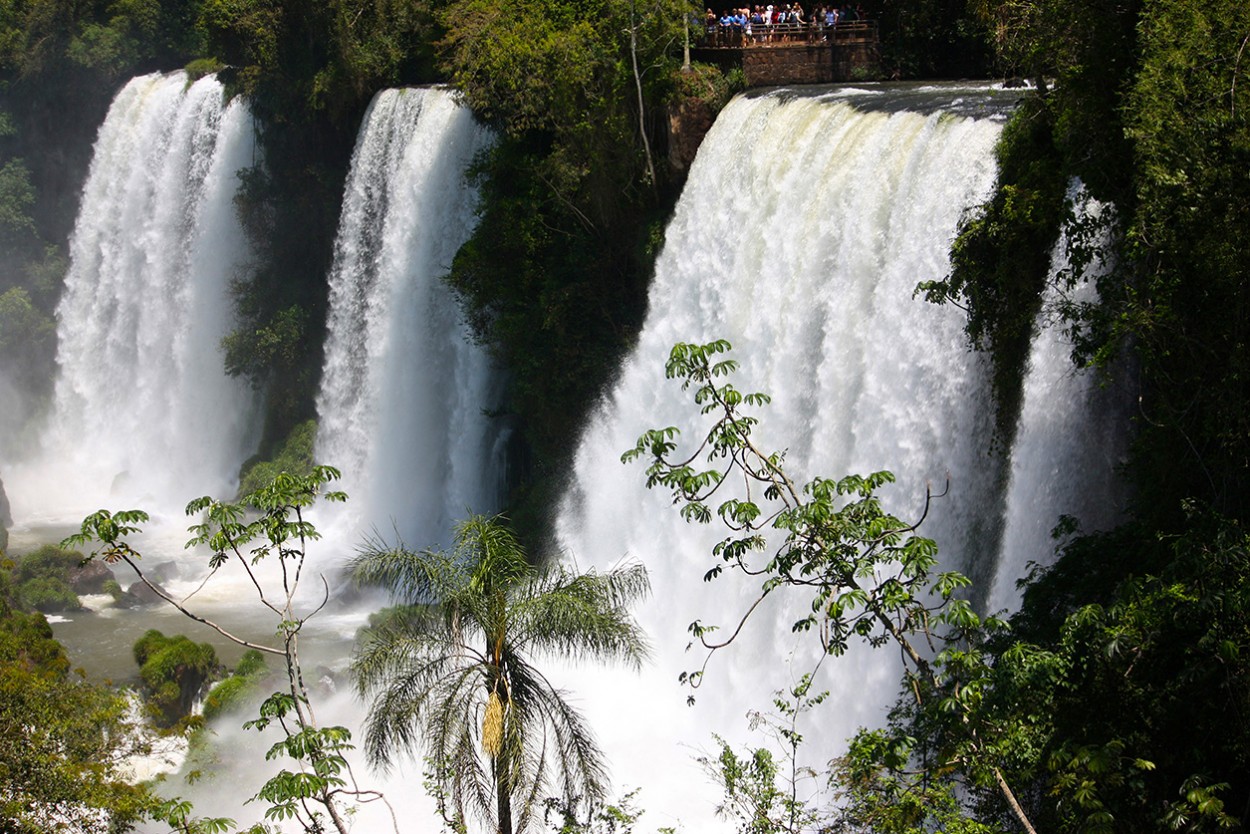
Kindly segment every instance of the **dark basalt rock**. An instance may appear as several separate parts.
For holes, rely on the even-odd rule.
[[[106,584],[114,579],[113,573],[102,561],[92,560],[67,571],[66,580],[75,594],[82,595],[107,593]]]
[[[0,549],[6,548],[8,540],[8,528],[12,525],[11,508],[5,492],[2,479],[0,479]]]

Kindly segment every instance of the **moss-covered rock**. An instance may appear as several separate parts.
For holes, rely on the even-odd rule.
[[[178,726],[189,718],[196,699],[205,687],[222,669],[211,643],[195,643],[184,635],[167,636],[158,630],[148,630],[133,646],[135,661],[139,666],[148,705],[156,725],[167,728]]]
[[[11,578],[14,598],[20,608],[48,612],[81,610],[82,605],[71,583],[71,575],[78,570],[84,561],[84,556],[80,552],[65,550],[54,545],[45,545],[30,553],[19,557],[14,562]]]
[[[314,465],[313,454],[317,430],[316,420],[308,420],[299,424],[289,433],[272,459],[266,460],[256,456],[246,461],[241,469],[239,495],[245,495],[273,481],[275,477],[283,472],[301,476],[310,474]]]
[[[206,696],[203,707],[203,716],[206,721],[211,721],[224,714],[238,711],[261,691],[261,684],[267,676],[268,670],[262,654],[255,650],[250,650],[243,655],[231,676],[216,684]]]

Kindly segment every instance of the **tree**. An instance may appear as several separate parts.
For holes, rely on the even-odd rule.
[[[829,813],[824,807],[822,779],[815,769],[800,764],[798,752],[805,740],[799,726],[800,719],[828,697],[829,692],[811,693],[812,674],[804,674],[791,688],[775,692],[772,712],[749,712],[749,729],[763,731],[780,753],[777,757],[770,746],[751,748],[739,755],[723,737],[715,736],[719,751],[716,756],[702,756],[697,760],[724,792],[724,802],[716,809],[719,817],[734,821],[740,834],[798,834],[805,831],[825,831],[829,825]]]
[[[340,726],[323,727],[318,724],[299,658],[299,636],[306,622],[318,613],[328,600],[329,586],[321,576],[324,595],[309,612],[301,605],[299,593],[310,543],[321,537],[304,513],[320,498],[330,501],[346,501],[346,494],[322,489],[340,476],[334,467],[316,466],[309,475],[300,477],[284,473],[233,503],[202,497],[187,504],[187,514],[202,519],[190,528],[193,536],[187,547],[207,546],[211,553],[208,564],[213,573],[231,563],[241,572],[263,606],[275,617],[280,646],[268,646],[243,639],[188,607],[151,580],[140,567],[141,555],[128,541],[149,517],[138,509],[113,513],[103,509],[85,519],[79,533],[65,540],[63,546],[102,544],[92,556],[100,555],[108,564],[126,563],[150,590],[193,620],[201,622],[242,647],[283,658],[287,683],[285,691],[275,692],[261,704],[258,718],[243,725],[260,731],[275,724],[283,736],[266,752],[266,760],[289,758],[298,764],[295,770],[283,770],[266,782],[255,797],[269,804],[265,817],[272,820],[294,819],[308,832],[325,831],[324,816],[339,834],[348,834],[349,824],[345,811],[352,804],[384,800],[380,793],[359,788],[344,755],[352,748],[350,731]],[[188,806],[173,800],[164,806],[161,817],[186,831]],[[265,560],[277,561],[278,577],[267,582],[257,566]],[[229,820],[208,820],[209,829],[224,830]]]
[[[793,631],[814,633],[826,655],[843,655],[853,638],[898,648],[904,662],[906,687],[917,709],[947,731],[936,762],[923,769],[922,775],[958,772],[976,786],[996,788],[1026,831],[1034,829],[1002,772],[1004,753],[994,742],[1011,731],[995,724],[979,709],[989,667],[981,647],[985,637],[1005,627],[996,617],[979,617],[959,593],[970,581],[956,572],[937,572],[936,543],[916,534],[922,520],[907,523],[883,511],[876,490],[894,479],[888,471],[835,479],[817,477],[800,486],[786,472],[783,453],[762,451],[751,436],[759,420],[746,410],[767,404],[768,395],[742,392],[722,379],[738,368],[734,360],[720,357],[731,349],[728,342],[720,340],[701,345],[677,344],[671,352],[665,374],[694,389],[694,400],[712,423],[691,453],[677,455],[677,427],[648,430],[622,460],[648,459],[647,486],[667,488],[686,519],[705,524],[718,517],[731,534],[713,548],[717,561],[704,577],[710,581],[728,570],[761,579],[760,593],[725,640],[710,639],[717,627],[695,621],[689,629],[710,655],[732,644],[765,597],[780,590],[809,595]],[[697,688],[705,671],[685,673],[682,679]]]
[[[604,573],[576,573],[562,566],[534,567],[513,534],[496,518],[473,516],[458,525],[453,552],[414,552],[375,541],[352,563],[356,581],[389,589],[400,604],[374,623],[364,636],[353,666],[361,695],[373,698],[366,725],[366,748],[371,760],[386,765],[402,752],[422,747],[433,765],[435,791],[452,799],[453,811],[444,818],[454,828],[471,816],[492,822],[500,834],[524,831],[536,820],[549,791],[558,791],[569,804],[589,804],[604,798],[603,760],[583,719],[531,661],[536,656],[619,661],[637,667],[647,655],[647,644],[628,608],[650,590],[642,565],[623,566]]]
[[[129,784],[120,775],[126,757],[141,752],[141,737],[128,719],[126,699],[115,691],[74,677],[63,647],[55,639],[43,614],[22,612],[14,604],[7,571],[0,569],[0,817],[2,830],[16,834],[41,834],[52,831],[72,831],[93,834],[127,830],[153,805],[147,789]]]

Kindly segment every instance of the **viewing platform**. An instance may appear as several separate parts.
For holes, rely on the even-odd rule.
[[[756,24],[743,27],[708,25],[701,40],[691,51],[692,59],[719,65],[722,69],[741,68],[748,87],[829,83],[878,78],[881,72],[877,21],[856,19],[831,26],[816,23]]]

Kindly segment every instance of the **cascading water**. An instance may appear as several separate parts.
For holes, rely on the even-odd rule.
[[[503,434],[485,412],[497,406],[500,379],[482,349],[471,341],[452,294],[440,279],[475,225],[476,194],[464,177],[468,164],[490,141],[489,134],[448,90],[411,88],[382,91],[374,98],[360,131],[345,194],[330,283],[330,308],[325,365],[319,398],[318,459],[343,469],[353,530],[375,528],[386,537],[395,530],[413,547],[447,541],[451,524],[469,512],[494,512],[500,502]]]
[[[1071,360],[1072,345],[1060,323],[1053,321],[1060,294],[1058,278],[1071,269],[1068,235],[1062,235],[1052,255],[1052,281],[1048,285],[1024,379],[1021,412],[1011,454],[1010,477],[1004,514],[1004,535],[988,605],[989,611],[1014,610],[1020,601],[1016,582],[1028,574],[1030,562],[1045,565],[1053,561],[1055,544],[1050,534],[1062,514],[1076,519],[1085,533],[1109,529],[1122,518],[1124,495],[1115,475],[1127,451],[1123,392],[1118,386],[1102,386],[1095,371],[1075,368]],[[1074,183],[1068,194],[1068,202],[1076,207],[1078,220],[1112,211],[1085,195],[1080,183]],[[1073,302],[1093,301],[1096,295],[1092,281],[1111,266],[1098,258],[1087,268],[1086,279],[1070,292]],[[1109,231],[1104,226],[1101,239],[1093,244],[1101,252],[1109,251]]]
[[[618,457],[647,428],[676,424],[695,436],[697,409],[662,370],[674,342],[729,338],[742,365],[737,386],[772,393],[758,437],[765,446],[783,448],[796,478],[891,469],[900,481],[882,495],[888,509],[907,520],[922,513],[928,483],[939,494],[921,531],[939,540],[947,564],[964,569],[995,561],[1001,540],[1018,551],[1002,492],[1007,465],[990,454],[991,411],[987,362],[966,348],[961,313],[914,300],[915,284],[947,273],[947,252],[961,213],[989,193],[1003,105],[984,106],[985,89],[885,90],[803,96],[781,91],[738,98],[721,114],[698,155],[657,264],[646,325],[618,383],[586,431],[557,524],[561,544],[584,568],[636,557],[650,566],[655,597],[639,614],[655,645],[655,663],[641,674],[554,669],[601,738],[621,790],[639,786],[648,828],[682,821],[690,832],[716,829],[710,818],[717,791],[692,757],[712,746],[711,732],[742,743],[749,709],[767,709],[772,695],[814,664],[811,640],[789,633],[793,616],[774,598],[734,647],[714,659],[692,709],[676,676],[703,659],[683,652],[691,619],[728,624],[751,602],[759,586],[727,576],[709,585],[702,581],[721,531],[682,523],[665,495],[645,491],[641,467],[623,468]],[[216,344],[228,321],[224,284],[244,252],[229,206],[234,170],[252,160],[243,106],[221,109],[220,88],[207,78],[188,89],[174,76],[138,79],[120,93],[101,135],[74,244],[74,263],[61,312],[63,377],[46,452],[107,494],[117,473],[174,504],[218,487],[174,482],[188,469],[229,479],[244,453],[252,411],[247,393],[198,377],[146,370],[153,342],[170,361],[197,344],[220,376]],[[465,512],[497,507],[502,434],[482,413],[497,402],[499,378],[465,335],[450,293],[436,280],[472,229],[474,198],[462,171],[489,138],[444,90],[404,90],[379,93],[360,132],[336,244],[317,457],[344,469],[353,529],[392,529],[420,547],[445,537],[448,524]],[[895,691],[898,671],[889,652],[862,651],[826,663],[816,684],[834,694],[803,726],[812,763],[825,762],[858,725],[876,722]],[[190,789],[202,810],[245,817],[260,810],[238,806],[263,780],[233,764],[217,781]],[[337,622],[325,611],[305,671],[342,667],[358,611]],[[403,762],[385,790],[418,828],[432,820],[428,809],[411,812],[420,765]],[[360,704],[320,688],[322,723],[358,726]],[[44,506],[30,478],[5,472],[15,509]],[[259,738],[222,721],[219,748],[256,751]],[[154,297],[192,315],[168,329]],[[194,435],[166,424],[187,414],[204,416]],[[1035,460],[1044,461],[1055,434],[1040,437]]]
[[[101,128],[70,247],[70,265],[58,311],[58,375],[51,418],[36,458],[5,470],[18,524],[77,518],[101,506],[134,506],[177,514],[188,499],[204,493],[229,494],[241,463],[255,442],[256,398],[247,386],[225,375],[218,343],[232,325],[228,284],[250,256],[233,208],[239,170],[254,164],[254,135],[249,112],[241,101],[226,102],[222,85],[210,75],[190,85],[185,73],[136,77],[118,93]]]
[[[928,484],[939,494],[921,531],[940,543],[946,563],[962,568],[995,557],[1002,471],[989,452],[992,414],[986,361],[966,348],[961,312],[914,300],[916,283],[947,274],[947,253],[962,211],[984,199],[994,180],[993,150],[1002,119],[929,112],[924,93],[882,96],[854,90],[834,96],[800,98],[783,91],[737,98],[721,113],[699,151],[658,260],[644,332],[618,383],[581,441],[571,487],[558,522],[563,547],[582,565],[606,565],[624,557],[643,560],[651,571],[655,599],[640,614],[656,646],[656,663],[639,678],[598,673],[568,677],[605,744],[621,788],[640,786],[649,824],[668,825],[668,814],[705,831],[716,792],[690,757],[711,745],[711,733],[741,739],[748,709],[769,710],[773,691],[787,687],[815,661],[811,637],[791,635],[792,616],[778,605],[756,617],[732,649],[712,659],[695,707],[687,709],[677,673],[699,666],[701,654],[685,654],[687,623],[698,618],[732,628],[760,586],[731,576],[705,584],[702,574],[716,562],[710,550],[725,532],[684,523],[663,494],[646,492],[641,467],[623,469],[619,457],[646,428],[676,425],[694,442],[698,410],[676,383],[664,379],[664,362],[674,342],[727,338],[742,366],[735,381],[741,390],[771,393],[759,431],[764,448],[787,449],[786,464],[794,477],[892,469],[900,481],[883,493],[886,507],[904,519],[920,517]],[[817,685],[834,693],[804,729],[812,762],[825,762],[859,725],[877,722],[896,691],[898,669],[889,651],[861,651],[826,663]],[[964,91],[983,103],[986,91]]]
[[[384,90],[375,97],[362,123],[348,176],[331,274],[326,358],[318,401],[317,460],[340,467],[350,499],[341,514],[322,505],[318,525],[327,538],[310,549],[316,569],[330,569],[372,529],[391,540],[396,530],[412,548],[448,543],[451,524],[469,512],[493,512],[501,502],[503,450],[508,432],[486,413],[499,404],[502,380],[482,349],[471,341],[451,292],[440,279],[475,225],[476,194],[464,177],[469,163],[492,139],[450,92],[436,87]],[[301,653],[306,676],[313,682],[319,719],[326,724],[343,724],[358,733],[364,709],[345,686],[336,694],[332,679],[345,671],[354,634],[368,612],[355,600],[345,606],[331,605],[310,621]],[[243,819],[255,818],[261,811],[242,805],[276,769],[275,765],[244,757],[188,791],[198,806]],[[434,811],[411,786],[422,778],[402,761],[389,778],[370,772],[357,753],[352,762],[368,786],[382,789],[402,818],[422,821],[402,830],[427,828]],[[258,743],[256,734],[225,720],[214,726],[220,750],[253,750]],[[377,805],[360,808],[360,830],[391,831],[390,815]],[[305,586],[319,594],[322,586],[315,581]]]

